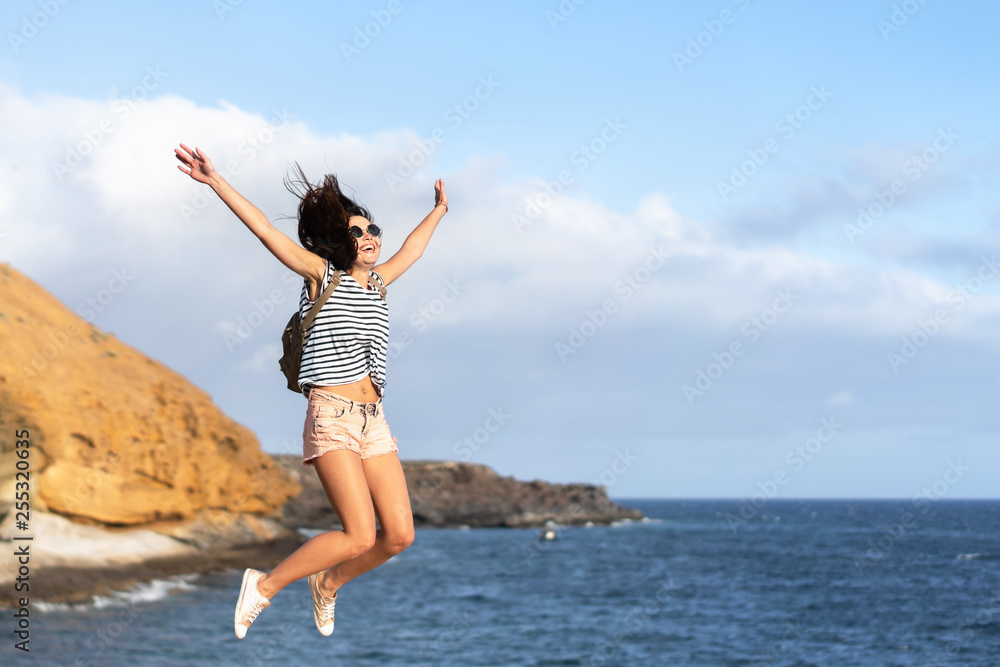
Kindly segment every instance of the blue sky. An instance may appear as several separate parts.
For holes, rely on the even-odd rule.
[[[45,286],[72,309],[202,386],[225,412],[256,431],[268,451],[299,451],[305,401],[285,388],[277,367],[280,333],[301,287],[224,206],[175,169],[171,150],[180,141],[202,147],[218,166],[233,164],[230,182],[294,238],[294,200],[280,183],[296,160],[312,175],[335,170],[386,228],[385,257],[433,206],[433,181],[443,177],[452,206],[424,256],[389,292],[394,353],[389,362],[386,409],[404,458],[465,459],[526,479],[605,482],[612,497],[912,497],[949,475],[940,497],[996,497],[998,317],[998,115],[996,6],[983,2],[884,2],[530,3],[370,2],[349,4],[200,1],[154,5],[48,1],[4,3],[0,77],[0,257]],[[132,279],[98,311],[84,307],[123,269]],[[491,412],[509,415],[494,433],[484,430]],[[403,162],[414,172],[390,184]]]

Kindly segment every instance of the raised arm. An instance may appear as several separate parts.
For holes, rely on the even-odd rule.
[[[431,213],[426,216],[408,236],[399,250],[389,260],[373,268],[382,278],[386,285],[392,282],[405,272],[422,254],[428,243],[437,225],[448,209],[447,198],[444,187],[443,180],[439,179],[435,184],[435,206]]]
[[[181,163],[178,168],[198,182],[209,185],[220,198],[277,259],[294,272],[315,282],[321,282],[327,264],[323,258],[301,247],[286,235],[272,225],[265,215],[255,206],[233,188],[214,168],[209,158],[197,148],[193,150],[181,143],[179,149],[175,149],[176,156]]]

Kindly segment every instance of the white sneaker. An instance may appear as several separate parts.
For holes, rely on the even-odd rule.
[[[234,618],[235,632],[238,638],[244,638],[249,627],[264,608],[270,606],[270,601],[259,593],[257,583],[264,573],[247,567],[244,574],[240,594],[236,606]]]
[[[322,635],[329,636],[332,634],[334,627],[334,612],[337,595],[337,592],[331,597],[326,597],[321,594],[318,583],[319,572],[308,576],[308,583],[312,595],[314,606],[314,620],[317,628]]]

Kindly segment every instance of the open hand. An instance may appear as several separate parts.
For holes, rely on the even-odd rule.
[[[442,179],[438,179],[435,183],[435,206],[441,204],[445,205],[447,210],[448,202],[447,197]]]
[[[211,161],[208,157],[197,148],[192,151],[189,147],[181,143],[179,149],[174,148],[177,159],[185,166],[178,165],[178,169],[190,176],[195,180],[202,183],[208,184],[212,176],[216,173]]]

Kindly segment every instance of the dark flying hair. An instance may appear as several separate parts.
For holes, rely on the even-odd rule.
[[[298,207],[298,234],[300,242],[304,248],[331,261],[335,268],[350,271],[357,257],[358,251],[357,243],[349,229],[348,220],[353,216],[362,216],[370,222],[374,222],[368,209],[360,205],[343,193],[336,175],[327,173],[320,184],[311,184],[297,162],[295,166],[299,180],[295,181],[285,180],[286,188],[300,199]]]

